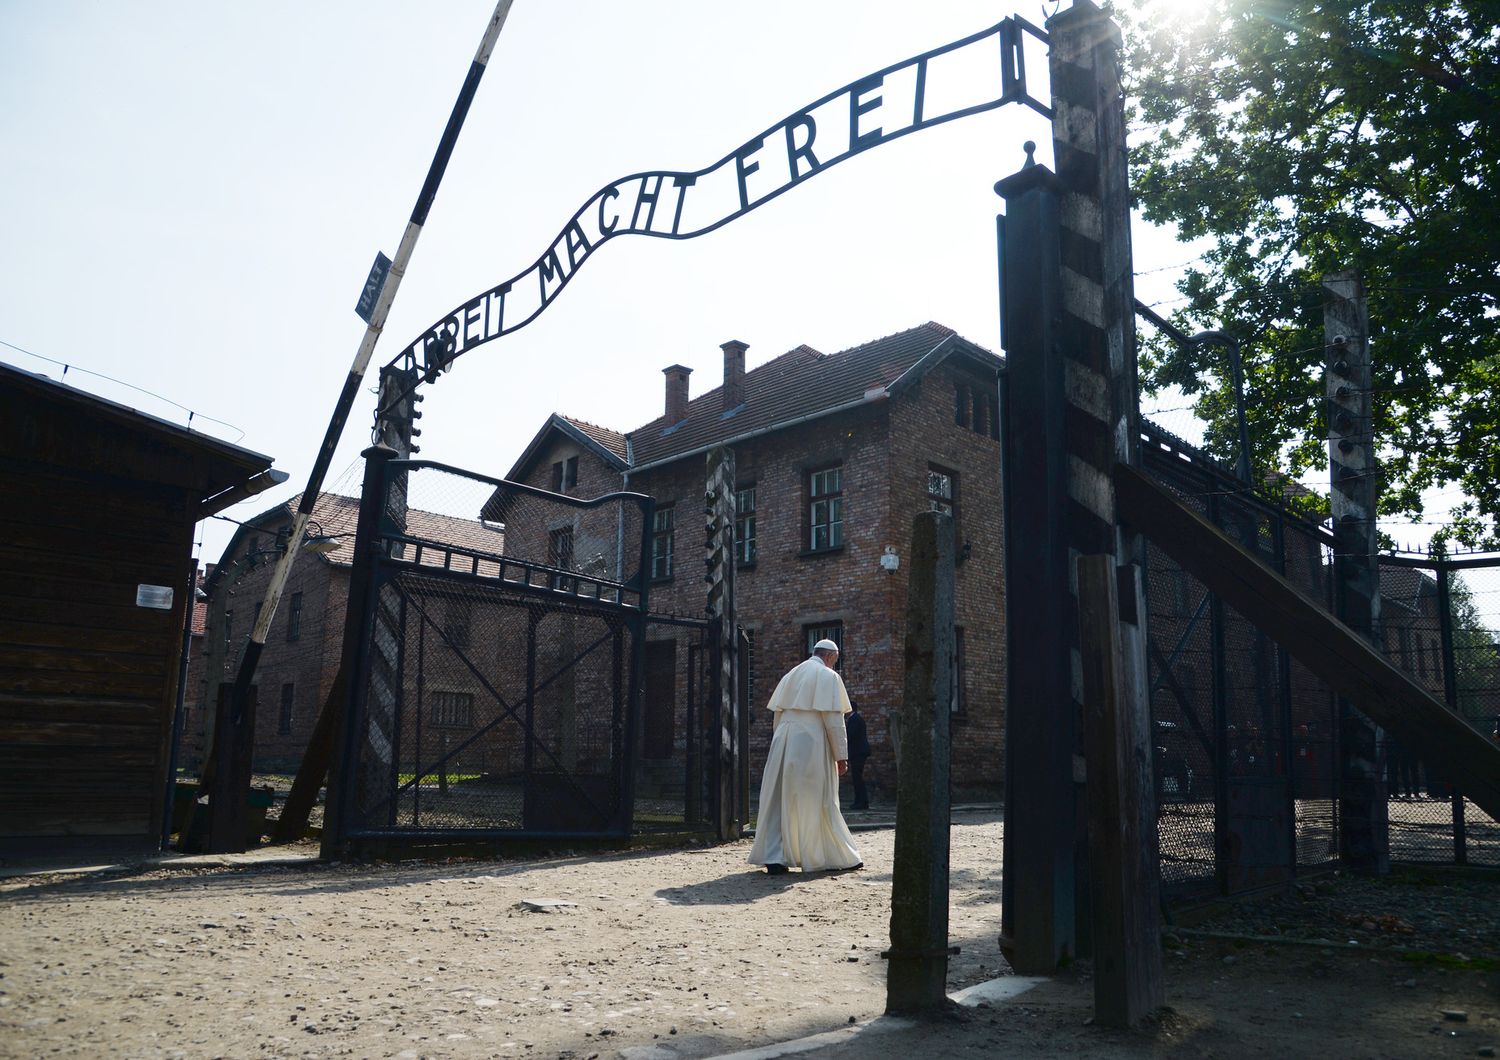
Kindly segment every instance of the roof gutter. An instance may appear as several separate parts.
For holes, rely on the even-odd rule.
[[[204,500],[200,504],[195,514],[195,521],[201,521],[243,500],[286,482],[289,477],[287,472],[276,469],[267,469],[245,481]]]

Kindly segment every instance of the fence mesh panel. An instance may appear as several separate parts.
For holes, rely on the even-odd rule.
[[[1420,561],[1383,558],[1380,566],[1382,649],[1389,660],[1479,730],[1494,739],[1500,704],[1499,634],[1500,624],[1500,565],[1473,567],[1439,559]],[[1391,858],[1400,861],[1500,865],[1500,834],[1495,821],[1456,791],[1451,778],[1388,734],[1381,748],[1388,801]]]
[[[1249,620],[1214,598],[1201,583],[1148,543],[1146,589],[1149,617],[1149,674],[1158,794],[1158,822],[1163,884],[1169,896],[1179,900],[1253,888],[1291,878],[1299,870],[1325,866],[1337,857],[1336,706],[1331,691]],[[1316,600],[1328,599],[1329,558],[1324,534],[1247,490],[1240,483],[1176,439],[1148,425],[1142,451],[1146,469],[1196,511]]]
[[[1176,899],[1242,891],[1336,863],[1339,850],[1339,702],[1330,688],[1234,610],[1215,601],[1202,585],[1148,544],[1146,589],[1150,624],[1150,678],[1163,886]],[[1487,736],[1500,737],[1500,560],[1381,557],[1381,648],[1393,663]],[[1286,513],[1273,499],[1258,496],[1190,447],[1148,423],[1143,433],[1143,466],[1190,507],[1251,550],[1303,592],[1332,609],[1334,567],[1329,533]],[[1451,779],[1388,736],[1382,742],[1382,771],[1387,787],[1392,861],[1500,865],[1500,826],[1454,789]]]
[[[600,833],[621,831],[629,819],[627,771],[632,674],[645,617],[638,576],[646,504],[636,497],[582,500],[428,465],[396,462],[388,470],[381,531],[378,537],[360,726],[348,828],[358,834]]]

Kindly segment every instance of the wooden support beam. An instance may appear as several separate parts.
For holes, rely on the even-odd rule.
[[[1080,556],[1076,563],[1079,604],[1079,628],[1082,668],[1092,911],[1095,1018],[1102,1026],[1133,1028],[1165,1002],[1159,924],[1159,871],[1155,833],[1144,835],[1142,823],[1155,817],[1148,717],[1137,717],[1126,675],[1118,605],[1116,565],[1113,555]]]
[[[948,943],[950,792],[950,722],[955,644],[954,617],[954,535],[951,515],[925,511],[915,516],[912,535],[905,644],[903,697],[900,712],[904,756],[897,780],[897,804],[891,896],[891,948],[882,955],[888,959],[886,1012],[892,1014],[931,1015],[947,1009],[946,976],[950,949]]]
[[[341,665],[335,677],[326,700],[318,716],[290,792],[272,836],[272,842],[277,844],[295,842],[305,834],[312,808],[328,774],[339,713],[347,696],[346,673]]]
[[[1309,669],[1381,727],[1391,732],[1424,761],[1439,766],[1468,797],[1492,817],[1500,818],[1500,748],[1382,656],[1363,637],[1326,613],[1322,606],[1283,579],[1139,469],[1117,463],[1113,476],[1119,514],[1227,603],[1267,633]]]

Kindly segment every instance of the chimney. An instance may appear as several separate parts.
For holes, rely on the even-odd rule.
[[[726,412],[739,406],[744,400],[743,382],[745,371],[745,355],[748,348],[747,344],[738,340],[731,340],[721,345],[724,356],[724,376],[722,392],[723,402],[723,410]]]
[[[688,402],[688,378],[693,369],[678,364],[667,367],[663,371],[666,378],[665,391],[665,416],[668,426],[674,425],[686,418]]]

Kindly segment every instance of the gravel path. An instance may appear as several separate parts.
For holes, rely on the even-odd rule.
[[[29,877],[0,882],[0,1057],[587,1057],[659,1060],[709,1056],[845,1028],[809,1056],[949,1058],[987,1053],[1033,1056],[1284,1056],[1461,1057],[1500,1045],[1500,961],[1494,877],[1429,870],[1400,872],[1385,881],[1330,875],[1287,895],[1221,908],[1167,940],[1167,1010],[1139,1032],[1109,1032],[1091,1023],[1092,985],[1086,960],[1004,1006],[913,1029],[882,1020],[893,832],[859,833],[867,868],[860,873],[766,876],[743,863],[750,844],[539,859],[244,869],[156,870],[121,876]],[[987,812],[959,815],[952,832],[951,936],[963,951],[950,965],[950,990],[1007,974],[997,949],[1001,822]],[[1297,945],[1246,942],[1256,936],[1301,940]]]

